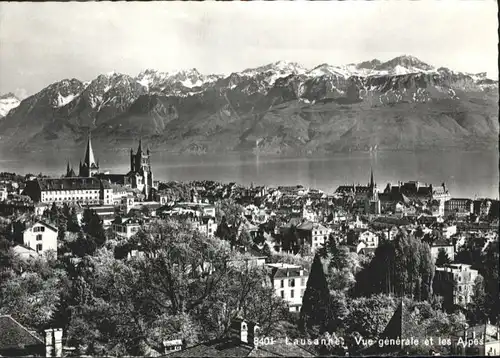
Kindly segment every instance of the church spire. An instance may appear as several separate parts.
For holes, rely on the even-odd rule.
[[[88,168],[91,168],[93,164],[95,167],[95,159],[92,147],[91,140],[91,135],[89,130],[87,145],[85,155],[84,164],[86,164]]]
[[[139,144],[138,148],[137,153],[142,153],[142,138],[139,139]]]
[[[374,188],[374,179],[373,172],[373,168],[371,168],[370,182],[369,186],[371,187],[369,188]]]

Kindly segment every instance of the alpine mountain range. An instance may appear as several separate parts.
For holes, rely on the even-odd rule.
[[[309,154],[353,151],[443,149],[472,149],[491,150],[498,145],[498,81],[487,78],[486,73],[474,74],[458,72],[442,67],[436,68],[410,56],[400,56],[386,62],[376,60],[341,66],[323,64],[309,70],[296,63],[282,61],[228,75],[202,75],[196,69],[166,73],[147,69],[135,77],[114,72],[100,75],[90,82],[66,78],[21,101],[11,94],[0,96],[0,152],[42,151],[46,148],[70,149],[84,142],[90,129],[93,142],[103,149],[126,150],[140,137],[147,140],[153,150],[192,153],[249,152],[287,154]]]

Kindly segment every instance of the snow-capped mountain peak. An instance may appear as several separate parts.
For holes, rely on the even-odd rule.
[[[407,55],[403,55],[392,59],[375,67],[376,70],[383,71],[387,71],[391,74],[405,74],[419,72],[435,71],[434,67],[429,65],[426,63],[413,56]]]
[[[178,84],[188,88],[200,87],[207,83],[215,82],[222,76],[214,75],[204,76],[197,69],[193,68],[191,69],[187,69],[170,72],[162,72],[150,69],[144,70],[134,79],[143,86],[154,92],[162,92],[167,88],[174,86]]]
[[[309,71],[304,67],[296,62],[284,61],[278,61],[272,63],[254,68],[249,68],[239,73],[240,76],[249,77],[261,77],[269,86],[273,86],[276,81],[281,78],[287,77],[291,75],[304,75]]]
[[[278,61],[272,63],[254,68],[248,68],[241,72],[244,75],[251,75],[257,73],[272,71],[283,74],[295,74],[293,75],[303,74],[307,72],[306,68],[296,62],[286,61]]]
[[[12,93],[8,93],[0,96],[0,118],[5,117],[9,112],[11,110],[15,108],[20,105],[20,100]]]

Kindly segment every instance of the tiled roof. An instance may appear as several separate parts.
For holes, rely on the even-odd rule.
[[[267,345],[258,347],[258,349],[254,349],[250,354],[249,357],[279,356],[286,357],[314,357],[315,355],[307,350],[307,349],[299,345],[288,343],[286,342],[285,338],[276,338],[274,344]]]
[[[101,214],[109,214],[107,213],[114,214],[115,212],[115,208],[112,206],[90,206],[89,209],[95,211],[98,215]]]
[[[308,274],[307,270],[300,268],[280,268],[272,267],[271,270],[271,276],[272,278],[291,277],[301,277],[300,273],[301,269],[303,271],[303,275],[302,277],[306,277],[309,275]]]
[[[100,173],[95,176],[98,177],[100,179],[106,180],[114,184],[124,184],[125,182],[126,175],[124,174],[104,174]]]
[[[283,339],[277,339],[275,344],[256,347],[242,342],[235,338],[227,338],[216,340],[203,343],[185,349],[181,351],[171,353],[167,357],[313,357],[314,355],[298,345],[290,344],[286,344]]]
[[[101,189],[101,181],[96,178],[83,178],[79,177],[77,178],[49,178],[37,179],[38,185],[42,191],[65,190],[84,190]],[[110,189],[109,183],[103,180],[102,185],[105,189]]]
[[[13,251],[18,254],[24,253],[37,254],[36,250],[21,244],[18,244],[13,247],[12,248]]]
[[[2,315],[0,318],[0,350],[15,349],[24,346],[29,346],[44,345],[43,341],[31,333],[23,326],[15,320],[9,315]]]
[[[403,218],[384,217],[380,217],[375,219],[371,224],[378,225],[401,226],[411,225],[410,224],[410,222]]]
[[[298,230],[308,230],[306,231],[315,230],[327,230],[327,228],[322,225],[318,223],[314,223],[310,221],[306,221],[304,222],[298,226],[297,227]]]
[[[26,228],[23,232],[29,229],[35,225],[36,224],[40,224],[50,229],[55,232],[58,232],[58,229],[52,225],[49,224],[41,220],[38,220],[34,222],[26,227]]]
[[[432,246],[433,247],[452,246],[454,245],[452,243],[447,241],[443,239],[442,240],[438,240],[433,243]]]

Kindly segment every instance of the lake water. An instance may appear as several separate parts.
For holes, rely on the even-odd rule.
[[[243,154],[203,155],[185,155],[160,152],[152,154],[152,164],[155,180],[173,180],[186,181],[202,179],[260,185],[290,185],[301,184],[308,187],[314,187],[332,193],[338,185],[357,183],[364,184],[368,182],[371,167],[373,168],[376,184],[383,189],[388,182],[396,183],[400,181],[417,180],[435,185],[445,182],[450,190],[453,197],[484,197],[497,198],[499,194],[499,159],[498,152],[388,152],[333,154],[327,157],[309,158],[287,158],[283,157]],[[79,160],[83,158],[83,149],[69,152],[56,152],[21,154],[17,159],[5,158],[0,152],[0,171],[16,172],[21,174],[42,172],[45,174],[59,176],[65,173],[67,159],[72,162],[77,173]],[[103,152],[95,148],[94,152],[99,160],[102,171],[108,170],[112,173],[126,173],[129,169],[129,154],[125,152]]]

